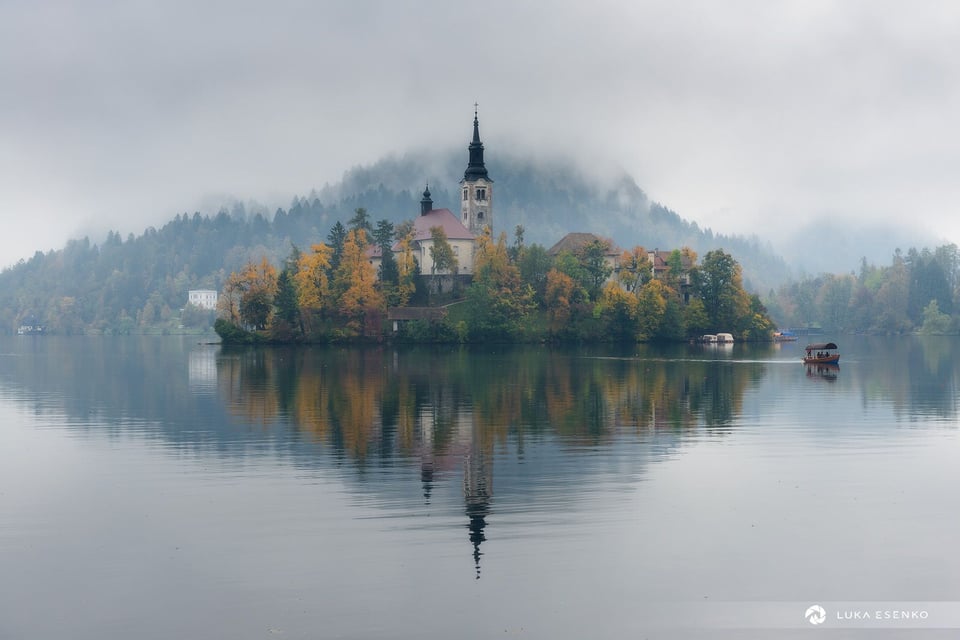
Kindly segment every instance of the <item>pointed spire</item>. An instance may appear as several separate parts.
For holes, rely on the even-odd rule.
[[[468,165],[463,178],[468,181],[482,178],[489,180],[483,157],[484,148],[480,139],[479,130],[478,114],[477,110],[478,106],[475,102],[475,116],[473,126],[473,137],[472,141],[468,147],[469,151],[469,160]]]
[[[475,101],[475,112],[473,136],[472,143],[477,144],[481,144],[479,133],[478,114],[478,105]]]
[[[423,193],[423,197],[421,201],[421,215],[424,215],[430,212],[433,208],[433,203],[432,201],[428,183],[426,183],[426,187]]]

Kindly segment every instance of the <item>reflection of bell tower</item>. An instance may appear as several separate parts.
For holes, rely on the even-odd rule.
[[[476,578],[480,579],[480,544],[485,541],[484,530],[486,526],[485,518],[489,514],[493,487],[492,483],[493,477],[492,443],[489,447],[482,437],[482,427],[474,423],[469,451],[464,462],[464,495],[468,520],[469,537],[473,547],[473,554],[476,571]]]
[[[475,117],[473,125],[473,138],[469,146],[469,162],[463,178],[460,182],[461,190],[461,222],[476,236],[482,235],[484,228],[489,227],[492,233],[493,228],[492,201],[493,182],[489,177],[484,162],[483,154],[484,148],[480,140],[478,118],[475,104]]]

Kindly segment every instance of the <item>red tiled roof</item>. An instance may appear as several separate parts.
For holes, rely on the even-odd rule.
[[[610,239],[604,238],[591,233],[579,232],[572,232],[567,234],[547,251],[548,255],[555,256],[564,251],[572,253],[575,253],[587,245],[595,241],[606,242],[609,248],[605,254],[609,256],[620,256],[621,250]]]
[[[475,236],[468,230],[450,210],[445,208],[432,210],[414,219],[414,241],[430,240],[432,238],[431,227],[441,227],[449,240],[474,240]],[[399,250],[399,246],[395,243],[393,250]]]

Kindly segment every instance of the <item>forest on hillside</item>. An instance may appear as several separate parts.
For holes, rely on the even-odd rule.
[[[121,332],[178,327],[189,289],[221,289],[231,273],[264,256],[278,267],[294,247],[305,249],[325,239],[337,221],[347,221],[356,209],[365,208],[374,220],[385,219],[398,226],[418,213],[419,189],[429,179],[436,207],[456,208],[456,186],[466,154],[450,154],[431,157],[404,156],[349,170],[341,182],[292,199],[290,206],[270,211],[237,203],[211,215],[181,213],[158,228],[151,226],[138,235],[109,232],[103,240],[75,239],[59,250],[39,253],[0,272],[0,331],[8,333],[25,323],[39,324],[56,333]],[[702,254],[717,247],[733,253],[742,266],[745,286],[751,291],[764,291],[787,280],[788,271],[783,261],[762,248],[756,240],[720,236],[681,219],[677,214],[651,201],[631,179],[622,176],[616,180],[591,178],[570,164],[500,158],[487,160],[496,187],[495,232],[513,233],[518,224],[524,228],[528,242],[549,247],[569,231],[587,231],[615,239],[623,248],[637,245],[669,251],[686,246]],[[187,317],[188,325],[212,321],[211,317]]]
[[[831,332],[895,334],[913,332],[933,334],[960,334],[960,254],[956,245],[946,244],[932,250],[911,248],[906,253],[896,250],[889,265],[877,266],[862,260],[858,272],[842,274],[822,274],[786,284],[764,297],[764,303],[781,327],[817,327]]]

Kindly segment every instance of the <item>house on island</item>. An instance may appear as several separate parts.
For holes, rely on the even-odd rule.
[[[686,251],[680,251],[680,273],[677,279],[679,286],[679,293],[682,299],[685,304],[689,302],[691,294],[692,284],[690,273],[695,265]],[[652,251],[648,251],[648,258],[652,264],[653,277],[659,280],[663,280],[670,271],[671,268],[668,262],[673,251],[661,251],[657,248]]]
[[[554,258],[565,252],[578,255],[591,243],[598,242],[605,246],[604,261],[610,272],[606,282],[615,281],[621,268],[621,259],[624,251],[610,239],[592,233],[582,232],[573,232],[567,234],[547,251],[548,255]],[[659,280],[664,280],[668,275],[671,268],[669,261],[673,251],[662,251],[658,249],[646,251],[650,266],[650,277]],[[680,288],[678,292],[685,303],[689,302],[691,285],[690,271],[695,266],[688,253],[680,251],[680,273],[678,277],[678,281]]]
[[[589,245],[598,242],[605,246],[604,263],[611,270],[606,282],[615,281],[622,251],[612,240],[587,232],[572,232],[567,234],[546,251],[551,258],[555,258],[563,253],[578,255]]]

